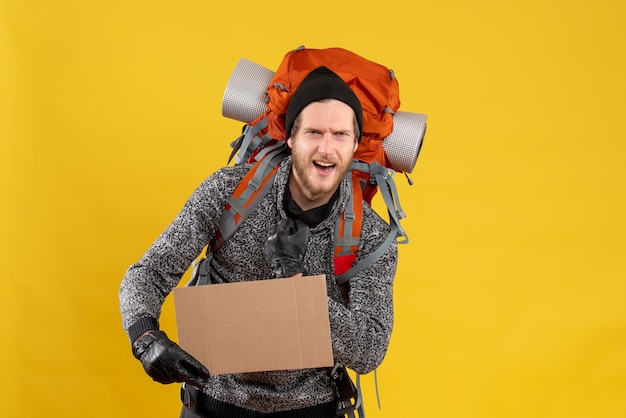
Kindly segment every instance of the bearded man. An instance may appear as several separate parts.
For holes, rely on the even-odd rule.
[[[362,132],[362,108],[357,96],[341,78],[326,67],[319,67],[309,73],[294,93],[286,113],[285,124],[291,154],[280,164],[271,188],[232,236],[214,253],[210,263],[209,284],[228,283],[308,274],[326,276],[332,348],[335,360],[358,373],[368,373],[380,365],[387,351],[393,324],[392,288],[397,262],[397,246],[395,242],[371,265],[356,275],[350,282],[349,288],[341,288],[336,284],[333,259],[335,229],[352,192],[347,175]],[[127,332],[135,355],[153,379],[162,383],[184,382],[182,418],[205,417],[336,417],[338,388],[328,369],[323,368],[214,375],[159,330],[159,317],[164,299],[174,289],[189,266],[218,231],[220,217],[231,194],[252,166],[242,164],[220,169],[205,180],[192,194],[176,218],[153,243],[142,258],[128,269],[120,288],[120,303],[124,328]],[[361,234],[357,261],[375,251],[389,234],[390,227],[364,201]],[[299,244],[291,248],[281,247],[280,234],[290,235]],[[289,269],[276,269],[277,264]]]

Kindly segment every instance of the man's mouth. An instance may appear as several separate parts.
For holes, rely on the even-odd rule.
[[[331,163],[322,161],[313,161],[313,163],[317,168],[320,171],[325,173],[329,173],[334,169],[335,165]]]

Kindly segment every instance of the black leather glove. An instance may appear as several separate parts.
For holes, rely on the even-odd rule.
[[[275,232],[269,236],[264,245],[264,251],[266,258],[272,269],[275,278],[282,278],[294,276],[295,274],[304,273],[303,261],[306,251],[308,242],[309,228],[304,222],[287,218],[279,223]]]
[[[136,358],[140,360],[147,374],[152,377],[155,381],[165,384],[177,382],[185,382],[199,389],[203,388],[210,376],[209,370],[188,353],[181,349],[177,344],[170,340],[163,331],[155,330],[151,330],[139,337],[133,342],[132,347],[133,353]]]

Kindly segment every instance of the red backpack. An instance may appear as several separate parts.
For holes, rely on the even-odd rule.
[[[293,93],[311,70],[324,65],[341,77],[355,92],[361,103],[363,111],[363,136],[353,158],[352,169],[346,176],[351,183],[353,194],[336,227],[334,262],[335,280],[345,294],[350,279],[374,263],[396,239],[400,245],[409,241],[399,222],[406,215],[400,206],[393,178],[396,172],[410,172],[415,164],[425,132],[426,115],[399,111],[400,103],[398,82],[392,70],[341,48],[307,49],[301,47],[287,53],[275,73],[244,59],[240,60],[226,88],[222,109],[223,115],[245,122],[241,136],[232,143],[233,150],[228,161],[235,159],[235,164],[254,163],[252,167],[233,192],[221,216],[218,232],[209,245],[205,257],[195,264],[190,285],[208,284],[210,255],[233,235],[240,224],[255,208],[260,199],[270,190],[276,171],[289,152],[285,136],[285,114]],[[382,246],[355,264],[359,244],[362,219],[362,201],[370,202],[379,189],[388,209],[390,232]],[[358,374],[355,388],[344,368],[336,365],[331,373],[343,395],[338,404],[338,415],[354,416],[355,409],[363,416]]]
[[[344,214],[338,220],[334,264],[337,283],[341,285],[375,262],[395,239],[400,243],[407,243],[408,239],[399,222],[406,215],[400,206],[393,178],[396,171],[411,171],[410,164],[395,164],[389,156],[385,143],[394,131],[394,119],[401,115],[398,111],[400,104],[398,82],[392,70],[342,48],[312,49],[300,48],[287,52],[275,73],[242,59],[230,78],[223,104],[223,114],[246,122],[241,135],[231,144],[233,148],[229,161],[234,158],[235,164],[254,163],[253,167],[236,188],[223,212],[218,233],[211,242],[207,253],[216,251],[236,230],[238,226],[254,209],[257,203],[269,190],[278,166],[288,154],[284,129],[284,117],[292,94],[310,71],[323,65],[339,75],[353,90],[361,102],[363,111],[363,127],[362,138],[353,159],[352,170],[347,176],[352,183],[353,195]],[[358,263],[354,264],[359,246],[363,199],[369,204],[379,189],[387,207],[391,231],[386,241],[375,251]],[[403,140],[411,145],[414,163],[420,150],[425,128],[425,115],[403,113],[404,119],[418,117],[417,123],[409,123],[404,129],[411,129],[409,141]],[[256,103],[247,103],[238,90],[251,88],[250,83],[259,85],[259,81],[251,80],[260,67],[264,73],[263,89]],[[247,116],[241,116],[241,110],[225,112],[226,100],[235,101],[237,106],[247,107]],[[234,91],[234,99],[228,99],[229,89]]]
[[[392,167],[385,154],[382,142],[393,131],[393,116],[400,107],[399,88],[398,82],[392,71],[383,66],[341,48],[317,49],[309,49],[299,48],[286,54],[271,81],[267,93],[267,110],[250,124],[254,125],[267,117],[268,127],[262,132],[277,140],[285,140],[284,117],[294,91],[311,70],[324,65],[341,77],[355,92],[361,103],[363,111],[363,127],[362,138],[354,159],[370,163],[376,161],[384,166]]]

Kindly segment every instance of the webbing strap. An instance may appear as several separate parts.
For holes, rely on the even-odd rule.
[[[359,395],[359,403],[357,409],[359,418],[365,418],[364,407],[363,408],[362,395],[362,391],[360,381],[360,374],[356,372],[356,388],[357,392]],[[354,410],[351,415],[354,416]]]
[[[358,246],[360,242],[360,238],[358,237],[337,237],[336,240],[337,244],[337,248],[335,249],[344,249],[339,252],[339,255],[350,255],[351,253],[352,252],[346,250],[346,248],[350,249],[349,248],[354,246]]]
[[[350,418],[363,418],[365,417],[363,401],[362,400],[362,392],[360,379],[361,375],[359,373],[355,373],[356,377],[355,379],[356,401],[354,405],[344,402],[346,401],[340,402],[344,409],[343,408],[344,415]],[[381,406],[378,383],[377,376],[377,369],[374,369],[374,377],[375,393],[376,393],[378,409],[380,412]],[[359,413],[355,416],[355,411]],[[351,410],[349,409],[354,408]]]
[[[241,222],[243,222],[256,207],[258,203],[269,191],[273,182],[275,173],[287,154],[285,151],[287,144],[283,142],[269,152],[265,153],[262,159],[257,163],[253,167],[239,183],[235,190],[229,199],[221,216],[218,231],[206,251],[215,252],[227,240],[233,235]]]
[[[335,256],[340,255],[352,254],[351,248],[353,239],[353,229],[355,217],[355,200],[353,194],[351,194],[344,211],[343,216],[338,217],[339,227],[338,225],[339,235],[336,240],[336,247]],[[348,177],[351,184],[351,188],[354,190],[352,186],[352,177],[350,174]],[[357,239],[357,246],[358,244],[358,237]]]
[[[397,225],[397,234],[396,238],[405,238],[397,243],[401,244],[409,243],[408,237],[401,226],[400,219],[405,218],[406,215],[400,205],[399,199],[393,176],[395,175],[395,171],[388,169],[377,163],[372,163],[371,168],[371,172],[375,179],[387,208],[390,218],[390,223]]]
[[[338,395],[336,411],[337,416],[352,418],[356,418],[355,411],[358,412],[358,418],[364,417],[362,397],[362,392],[360,386],[360,377],[357,373],[356,380],[356,387],[353,383],[348,373],[346,368],[340,360],[335,360],[335,364],[330,373],[331,377],[334,381],[336,386]]]
[[[212,258],[212,254],[207,248],[206,255],[198,260],[195,260],[192,264],[193,269],[190,280],[188,282],[185,286],[205,285],[209,283],[210,266],[210,262]]]
[[[241,137],[236,140],[233,146],[233,150],[229,158],[228,163],[232,160],[233,156],[237,153],[235,160],[235,164],[240,164],[246,162],[254,150],[262,148],[265,144],[271,140],[271,137],[267,134],[259,136],[259,133],[263,130],[267,128],[269,123],[267,118],[263,118],[254,125],[247,125],[245,126]]]
[[[374,369],[374,377],[375,389],[377,400],[378,409],[380,410],[381,408],[381,404],[380,399],[378,381],[377,376],[377,372],[378,368]]]
[[[376,162],[370,164],[356,161],[353,164],[353,169],[368,172],[378,186],[385,204],[387,208],[390,219],[390,224],[395,223],[398,228],[398,237],[403,237],[404,240],[397,242],[401,244],[408,243],[408,238],[400,224],[400,219],[407,217],[403,209],[402,209],[394,180],[395,172],[394,170],[387,168]]]
[[[345,283],[362,271],[372,265],[383,254],[396,238],[397,226],[391,224],[391,229],[389,234],[383,243],[374,251],[351,267],[347,272],[335,277],[337,284],[341,285]]]
[[[374,369],[374,377],[375,393],[376,393],[378,409],[380,412],[381,406],[378,383],[377,376],[377,369]],[[361,374],[356,373],[356,390],[359,395],[359,398],[362,398],[362,391],[360,381]],[[359,413],[358,417],[363,418],[365,417],[363,404],[361,400],[357,409],[358,413]],[[354,417],[354,411],[348,416]]]
[[[355,184],[355,177],[350,170],[346,177],[349,181],[352,192],[342,215],[338,218],[336,227],[335,248],[335,257],[356,254],[360,240],[360,235],[362,224],[362,192],[360,184]]]
[[[276,150],[282,151],[287,149],[287,143],[283,141],[277,141],[273,144],[265,146],[262,150],[257,153],[255,157],[256,161],[260,161],[262,159],[268,154],[272,153],[274,155]]]

